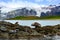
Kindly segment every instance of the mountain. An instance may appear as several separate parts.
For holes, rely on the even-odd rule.
[[[48,16],[60,16],[60,6],[56,6],[52,7],[52,6],[48,9],[52,10],[50,11],[45,12],[47,13],[41,12],[41,16],[39,17]]]
[[[2,18],[5,19],[14,18],[18,16],[36,16],[40,17],[49,16],[59,16],[60,14],[60,5],[51,5],[47,6],[35,8],[29,7],[18,8],[14,8],[16,9],[6,7],[2,7],[2,9],[1,9],[3,13],[0,14],[1,16],[2,14],[1,20]]]
[[[30,9],[30,10],[26,8],[20,8],[22,9],[17,9],[13,11],[8,12],[7,15],[8,18],[13,18],[17,16],[36,16],[37,14],[37,13],[34,9]]]

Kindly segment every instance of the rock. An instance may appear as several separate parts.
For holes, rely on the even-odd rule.
[[[36,27],[34,28],[40,28],[42,26],[37,22],[36,22],[31,25]]]
[[[43,37],[44,35],[53,36],[57,34],[58,35],[60,35],[60,24],[52,26],[45,26],[41,27],[41,24],[40,24],[36,22],[31,25],[36,27],[34,28],[29,27],[31,26],[27,26],[19,25],[17,21],[15,24],[13,24],[9,22],[4,21],[0,21],[0,38],[6,38],[10,39],[14,38],[12,39],[17,38],[21,38],[22,36],[22,38],[26,37],[24,38],[33,37],[31,38],[36,37]]]

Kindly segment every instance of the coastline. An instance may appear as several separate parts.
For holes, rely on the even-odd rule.
[[[1,34],[0,38],[13,38],[11,39],[17,38],[18,39],[22,37],[25,38],[25,37],[28,38],[32,38],[30,37],[35,38],[42,38],[40,37],[44,38],[49,37],[49,38],[56,35],[60,36],[60,24],[59,24],[52,26],[46,26],[48,25],[41,27],[41,24],[40,24],[36,22],[35,21],[32,25],[31,23],[31,26],[35,26],[35,28],[30,28],[32,27],[28,26],[19,25],[17,21],[15,24],[13,24],[9,22],[4,21],[0,21],[0,36]]]

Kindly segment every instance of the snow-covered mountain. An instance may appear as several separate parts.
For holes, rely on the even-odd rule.
[[[28,15],[32,16],[30,15],[34,16],[32,15],[37,16],[39,17],[43,15],[40,15],[44,13],[42,13],[43,11],[46,15],[47,12],[49,12],[53,11],[51,10],[55,11],[57,9],[55,8],[60,6],[58,5],[50,5],[48,6],[35,7],[24,7],[12,8],[7,7],[3,6],[1,6],[2,8],[1,9],[1,13],[2,17],[6,17],[5,18],[8,16],[10,17],[8,18],[17,16],[19,15],[20,17],[21,15],[24,16],[25,15],[26,17],[26,15],[30,16]],[[56,9],[54,10],[52,9]],[[31,11],[33,12],[30,12]],[[22,13],[23,13],[23,14],[22,15]],[[48,14],[49,14],[50,13],[48,13]],[[13,16],[13,15],[14,15],[15,16]]]
[[[46,16],[60,16],[60,5],[51,5],[48,7],[46,7],[52,11],[47,11],[46,13],[42,12],[41,15],[41,17]]]
[[[2,13],[6,13],[11,11],[23,8],[27,8],[29,10],[34,9],[32,10],[36,10],[37,14],[37,16],[40,16],[41,12],[43,12],[50,11],[49,7],[44,7],[46,6],[42,7],[42,6],[37,8],[35,7],[23,7],[15,8],[11,8],[3,6],[1,9],[2,11]]]

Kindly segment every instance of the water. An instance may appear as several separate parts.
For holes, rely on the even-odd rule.
[[[25,25],[29,26],[34,27],[30,25],[33,24],[31,23],[37,22],[41,24],[41,26],[52,25],[52,26],[55,25],[60,24],[60,20],[6,20],[4,21],[10,22],[14,24],[15,22],[19,22],[20,26],[21,25],[27,26]]]

